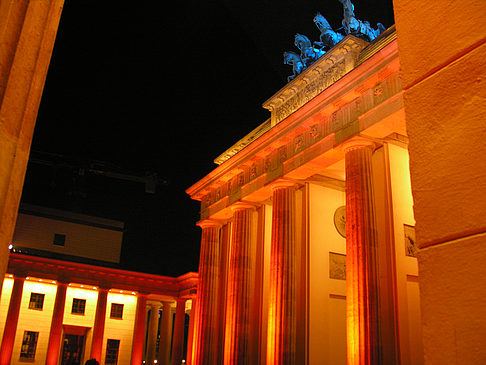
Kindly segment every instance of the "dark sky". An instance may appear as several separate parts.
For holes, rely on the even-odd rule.
[[[284,85],[292,70],[282,60],[284,51],[298,52],[293,43],[295,33],[305,34],[311,41],[319,40],[319,32],[312,19],[317,12],[323,14],[335,29],[341,27],[342,7],[338,0],[260,1],[211,0],[207,1],[108,1],[66,0],[38,116],[22,200],[31,203],[124,221],[126,225],[121,261],[122,268],[173,276],[197,270],[201,230],[196,225],[199,213],[199,203],[191,200],[185,190],[216,167],[212,160],[269,117],[269,112],[260,106]],[[379,20],[388,28],[393,22],[392,0],[354,0],[357,19],[368,20],[374,28]],[[155,173],[166,183],[157,186],[155,194],[146,193],[143,184],[92,174],[90,168],[133,176]]]

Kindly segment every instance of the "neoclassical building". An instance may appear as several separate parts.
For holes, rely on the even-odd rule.
[[[423,358],[413,204],[410,178],[407,134],[395,26],[370,43],[349,34],[263,104],[271,113],[271,117],[216,159],[217,168],[187,190],[192,199],[200,200],[202,237],[192,364],[347,364],[389,364],[423,364]]]
[[[197,289],[197,273],[188,273],[176,278],[123,270],[118,268],[124,226],[121,222],[30,205],[22,205],[17,222],[9,259],[7,274],[4,280],[0,300],[0,364],[20,364],[24,363],[62,365],[84,364],[87,359],[95,358],[102,364],[180,364],[186,357],[189,334],[192,330],[191,307]]]

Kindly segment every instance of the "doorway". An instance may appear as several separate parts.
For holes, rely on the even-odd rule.
[[[61,365],[82,365],[82,360],[84,344],[85,336],[83,335],[68,334],[64,334],[63,341],[61,360]]]

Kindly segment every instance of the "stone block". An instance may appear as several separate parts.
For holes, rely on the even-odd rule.
[[[410,163],[418,245],[422,247],[473,233],[486,231],[486,221],[484,217],[486,206],[486,75],[475,71],[483,68],[486,57],[486,44],[483,44],[412,88],[405,91],[404,97],[407,121],[407,131],[409,138]]]
[[[402,75],[403,88],[406,89],[424,75],[446,64],[457,55],[463,54],[474,45],[483,41],[486,36],[486,7],[484,1],[470,0],[452,1],[393,0]]]
[[[465,364],[486,364],[486,348],[483,343],[486,336],[486,272],[486,233],[464,239],[455,241],[421,250],[418,255],[423,332],[425,364],[430,365]]]

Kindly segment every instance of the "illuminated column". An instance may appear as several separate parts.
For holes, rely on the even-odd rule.
[[[296,185],[290,182],[283,181],[276,183],[273,187],[272,235],[271,240],[270,274],[267,353],[267,365],[295,365],[296,361],[296,254],[295,219],[295,189]]]
[[[373,150],[371,145],[362,144],[348,146],[345,151],[346,191],[346,248],[347,258],[346,262],[347,306],[347,348],[349,365],[361,365],[368,364],[373,365],[382,363],[381,342],[379,330],[379,310],[376,259],[377,240],[376,235],[375,216],[373,204],[373,193],[371,161]]]
[[[142,364],[143,353],[143,349],[145,334],[146,314],[146,310],[147,294],[138,293],[136,313],[134,327],[132,345],[131,365],[138,365]]]
[[[233,213],[232,235],[231,244],[227,294],[226,311],[225,339],[224,348],[224,364],[228,365],[243,364],[248,364],[250,359],[249,348],[250,339],[249,336],[251,300],[250,295],[251,272],[253,264],[251,261],[251,223],[254,206],[242,203],[237,203],[232,207]]]
[[[66,295],[67,288],[68,284],[64,283],[58,282],[57,290],[55,300],[52,318],[47,352],[46,365],[57,365],[58,361],[59,354],[61,342],[62,328]]]
[[[185,318],[185,307],[186,299],[177,299],[176,312],[174,326],[173,342],[172,347],[172,365],[180,365],[183,359],[184,334]]]
[[[191,309],[189,315],[189,326],[188,337],[187,346],[186,363],[187,365],[191,365],[192,361],[193,344],[194,336],[194,329],[196,306],[196,299],[192,297],[191,302]]]
[[[159,322],[159,304],[150,304],[151,312],[149,321],[149,325],[147,337],[147,353],[146,358],[147,364],[153,364],[156,359],[156,345],[158,332]]]
[[[11,242],[15,226],[20,199],[38,110],[64,1],[59,0],[29,1],[4,0],[0,2],[0,96],[0,207],[0,278],[4,278],[9,256],[7,247]]]
[[[197,301],[194,334],[192,365],[212,365],[217,363],[218,323],[218,283],[220,272],[220,224],[214,221],[208,220],[204,220],[197,224],[202,228],[201,249],[199,267],[199,277],[197,293]]]
[[[20,310],[20,308],[25,277],[19,277],[15,276],[8,310],[6,320],[2,342],[0,349],[0,365],[9,365],[12,355],[13,348]]]
[[[101,363],[101,358],[103,343],[103,339],[105,323],[107,302],[108,289],[100,288],[98,291],[98,297],[95,315],[95,319],[93,327],[93,333],[91,351],[91,358],[95,359]]]
[[[170,365],[170,352],[171,346],[172,324],[172,311],[171,302],[165,301],[162,302],[163,306],[160,327],[159,349],[158,354],[158,364],[166,365]]]

